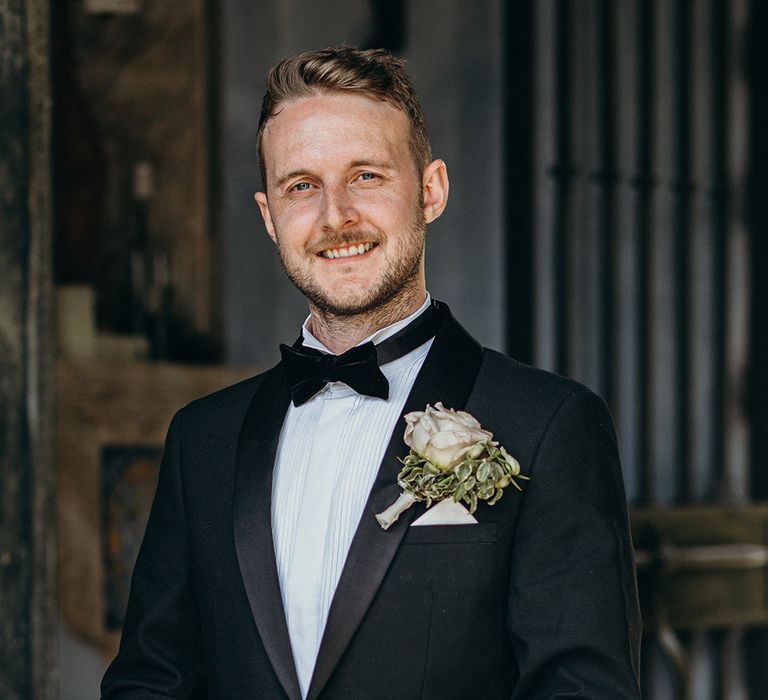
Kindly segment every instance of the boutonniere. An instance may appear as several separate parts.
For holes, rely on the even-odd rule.
[[[416,502],[425,500],[428,508],[435,502],[450,498],[468,505],[470,514],[476,510],[479,499],[493,505],[501,498],[504,489],[511,484],[521,492],[517,479],[529,479],[521,473],[518,461],[495,441],[491,432],[481,428],[480,423],[469,413],[446,408],[439,402],[433,407],[428,405],[425,411],[415,411],[405,415],[406,425],[404,440],[411,450],[402,462],[404,466],[398,475],[398,483],[403,490],[396,502],[375,517],[383,529],[387,529],[398,519],[399,515]]]

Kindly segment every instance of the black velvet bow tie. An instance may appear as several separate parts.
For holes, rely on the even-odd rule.
[[[298,406],[310,399],[329,382],[338,381],[343,382],[359,393],[384,399],[388,399],[389,387],[387,379],[379,368],[375,346],[371,341],[363,345],[355,347],[338,356],[323,353],[310,348],[281,345],[280,349],[294,404]]]
[[[414,350],[436,334],[442,317],[442,311],[438,302],[433,301],[425,311],[406,327],[377,346],[370,342],[352,348],[339,356],[324,353],[311,348],[303,347],[301,337],[291,346],[280,344],[282,362],[294,405],[298,406],[309,400],[329,382],[340,381],[361,394],[386,399],[389,395],[389,384],[379,366],[392,361]]]

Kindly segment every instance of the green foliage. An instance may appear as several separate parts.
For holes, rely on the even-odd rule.
[[[426,500],[428,508],[432,503],[451,497],[454,501],[466,504],[470,513],[474,513],[477,507],[478,500],[487,501],[492,506],[502,497],[504,488],[511,484],[519,491],[523,491],[517,479],[526,480],[530,478],[516,472],[498,448],[489,442],[481,455],[473,459],[466,459],[449,471],[443,471],[412,450],[402,462],[404,466],[397,477],[402,489],[413,494],[417,500]]]

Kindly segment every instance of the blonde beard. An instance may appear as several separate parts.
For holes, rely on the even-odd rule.
[[[398,250],[400,257],[390,263],[380,281],[353,300],[339,296],[334,298],[313,279],[310,273],[293,264],[280,242],[280,234],[276,231],[276,240],[281,263],[286,274],[299,291],[307,298],[310,304],[320,315],[328,318],[387,317],[396,314],[399,307],[407,308],[411,304],[412,288],[418,288],[423,265],[426,226],[417,219],[411,225]],[[307,255],[313,255],[320,250],[361,240],[381,241],[383,237],[377,233],[351,231],[333,239],[325,238],[307,246]]]

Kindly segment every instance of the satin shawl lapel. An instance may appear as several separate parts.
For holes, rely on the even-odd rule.
[[[403,440],[405,421],[402,416],[395,427],[352,544],[333,599],[307,698],[312,700],[318,696],[343,654],[364,616],[381,584],[416,511],[415,507],[405,512],[389,530],[382,530],[374,515],[390,505],[400,493],[396,478],[401,466],[398,457],[405,457],[408,449]],[[473,387],[480,368],[482,349],[453,318],[445,306],[445,318],[404,406],[403,414],[424,408],[441,400],[447,408],[463,409]]]
[[[290,400],[283,373],[279,365],[267,374],[255,395],[247,412],[239,438],[233,513],[236,551],[249,603],[263,644],[273,667],[290,700],[299,700],[301,696],[281,596],[272,536],[271,519],[272,478],[279,436]]]

